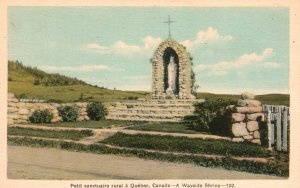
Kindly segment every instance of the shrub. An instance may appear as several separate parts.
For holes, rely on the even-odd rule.
[[[16,98],[21,99],[23,99],[28,98],[26,94],[24,93],[19,94],[21,95],[16,95]]]
[[[40,110],[34,111],[32,115],[30,116],[32,117],[29,117],[30,122],[35,123],[50,123],[53,117],[53,114],[51,113],[46,109],[47,110]]]
[[[40,85],[40,81],[38,80],[34,80],[34,85]]]
[[[229,116],[230,112],[229,109],[226,109],[227,106],[231,105],[236,103],[236,101],[231,99],[225,99],[219,98],[215,100],[208,100],[208,98],[205,102],[199,103],[195,105],[197,115],[196,121],[194,121],[192,125],[194,129],[201,131],[210,132],[216,134],[220,134],[225,135],[229,133],[229,128],[230,120],[231,120]]]
[[[58,108],[59,115],[61,116],[63,121],[66,122],[72,122],[76,121],[76,118],[77,120],[79,114],[78,113],[77,109],[71,106],[64,106],[66,107],[62,107]]]
[[[124,97],[125,100],[137,100],[139,98],[136,96],[127,96],[129,97]]]
[[[107,115],[107,111],[101,102],[92,102],[87,105],[87,112],[90,119],[99,121],[100,119],[104,119],[105,115]]]

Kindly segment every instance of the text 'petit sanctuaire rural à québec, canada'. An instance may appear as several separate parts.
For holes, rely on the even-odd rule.
[[[233,184],[228,184],[208,183],[173,183],[175,184],[167,183],[125,183],[123,184],[70,184],[70,188],[218,188],[223,187],[234,188],[237,187]]]

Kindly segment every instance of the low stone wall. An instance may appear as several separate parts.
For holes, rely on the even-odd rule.
[[[13,93],[8,93],[8,94],[7,123],[9,125],[14,124],[25,123],[29,123],[29,118],[35,110],[45,110],[45,109],[49,110],[49,112],[53,114],[53,118],[50,122],[58,122],[62,120],[58,113],[58,109],[59,107],[68,106],[72,106],[76,108],[78,110],[79,114],[77,121],[80,121],[89,120],[89,118],[86,111],[87,103],[83,102],[71,103],[66,103],[62,104],[56,103],[41,103],[25,102],[21,102],[15,97]]]
[[[242,99],[238,100],[236,105],[235,106],[231,106],[229,107],[235,110],[232,110],[237,112],[231,114],[232,122],[232,132],[234,136],[233,141],[235,142],[239,142],[248,141],[257,144],[261,145],[259,125],[261,121],[264,121],[264,115],[262,112],[262,106],[260,101],[254,100],[254,96],[252,94],[248,93],[244,93],[243,95],[242,93]]]

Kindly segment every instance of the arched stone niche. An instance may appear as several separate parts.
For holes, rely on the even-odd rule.
[[[151,61],[152,65],[152,98],[157,99],[165,99],[169,97],[166,92],[166,88],[168,87],[167,79],[168,81],[167,72],[167,66],[170,59],[170,55],[174,56],[175,63],[177,67],[176,90],[173,96],[177,99],[189,99],[194,97],[191,94],[192,90],[191,79],[191,74],[192,70],[190,57],[185,48],[185,47],[174,40],[169,38],[159,44],[159,45],[150,61]]]

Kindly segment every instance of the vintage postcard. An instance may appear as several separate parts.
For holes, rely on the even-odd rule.
[[[297,122],[299,110],[297,106],[299,78],[299,25],[294,23],[299,17],[299,1],[281,2],[277,1],[253,2],[227,1],[172,1],[168,2],[134,1],[107,2],[103,1],[78,2],[64,1],[6,1],[1,4],[1,53],[2,73],[1,77],[2,121],[2,155],[1,187],[131,188],[231,188],[276,186],[293,188],[299,186],[299,147]]]

